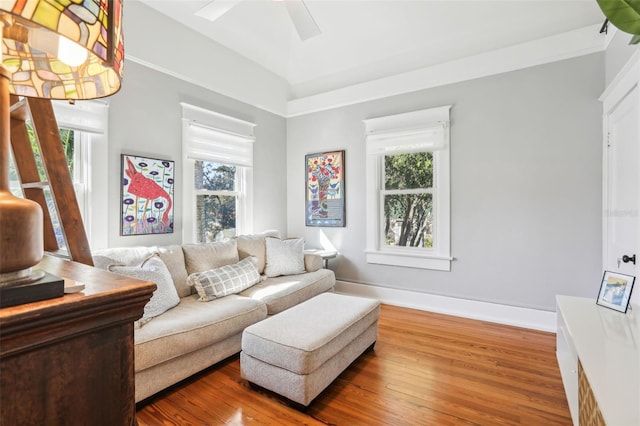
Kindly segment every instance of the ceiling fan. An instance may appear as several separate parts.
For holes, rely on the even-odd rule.
[[[280,2],[285,5],[292,21],[301,40],[304,41],[310,38],[321,34],[321,31],[303,0],[283,0]],[[200,9],[195,14],[211,21],[215,21],[236,5],[243,0],[214,0]]]

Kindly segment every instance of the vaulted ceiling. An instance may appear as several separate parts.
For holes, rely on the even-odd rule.
[[[473,0],[462,1],[400,0],[306,0],[305,4],[321,31],[320,35],[301,42],[283,2],[268,0],[140,0],[145,4],[249,59],[285,79],[290,84],[292,98],[301,98],[444,63],[600,24],[605,20],[595,0],[509,0],[495,1]],[[234,6],[214,21],[198,16],[197,12],[213,3],[232,2]]]

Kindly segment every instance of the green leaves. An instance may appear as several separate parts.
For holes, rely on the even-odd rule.
[[[619,29],[630,34],[634,35],[631,40],[630,44],[636,44],[640,42],[640,0],[596,0],[599,6],[608,20]]]
[[[402,189],[429,188],[433,186],[433,153],[429,152],[417,152],[419,153],[398,154],[385,156],[385,189],[389,190],[394,189]]]

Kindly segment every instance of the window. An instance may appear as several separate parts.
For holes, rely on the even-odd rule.
[[[104,224],[109,223],[108,214],[109,209],[108,198],[108,180],[103,177],[109,175],[108,162],[104,160],[108,155],[108,103],[102,100],[83,100],[71,104],[66,101],[53,101],[52,103],[63,141],[67,137],[69,142],[73,141],[67,149],[67,155],[76,196],[92,251],[108,247],[108,227]]]
[[[236,215],[238,200],[241,195],[237,188],[236,182],[240,179],[238,175],[239,168],[233,165],[196,160],[194,166],[196,202],[196,242],[209,242],[223,240],[234,236],[236,229]]]
[[[450,271],[449,154],[449,106],[437,108],[366,120],[367,184],[367,262],[372,263]]]
[[[103,248],[107,245],[106,217],[102,217],[107,212],[106,183],[104,179],[92,178],[106,175],[106,166],[103,160],[106,156],[106,134],[108,115],[108,105],[101,101],[79,101],[72,105],[64,101],[53,101],[52,104],[59,128],[60,136],[86,232],[92,249]],[[62,251],[66,250],[66,244],[50,191],[45,188],[45,198],[48,204],[57,241]],[[27,120],[27,126],[41,181],[47,181],[46,174],[41,160],[37,143],[29,120]],[[17,196],[23,196],[15,166],[11,161],[10,168],[10,181],[11,191]],[[93,164],[91,159],[101,159]]]
[[[184,185],[185,200],[184,207],[183,240],[187,242],[209,242],[227,239],[239,234],[252,233],[252,175],[254,138],[253,133],[254,124],[183,103],[183,135]]]
[[[418,152],[389,155],[385,155],[383,171],[384,175],[384,186],[381,190],[381,196],[384,209],[384,245],[389,246],[423,247],[433,248],[433,152]]]

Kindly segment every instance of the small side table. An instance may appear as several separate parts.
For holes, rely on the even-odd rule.
[[[337,251],[333,250],[312,249],[303,250],[305,254],[314,254],[320,256],[323,260],[324,268],[328,270],[328,260],[331,259],[336,258],[338,253]]]

